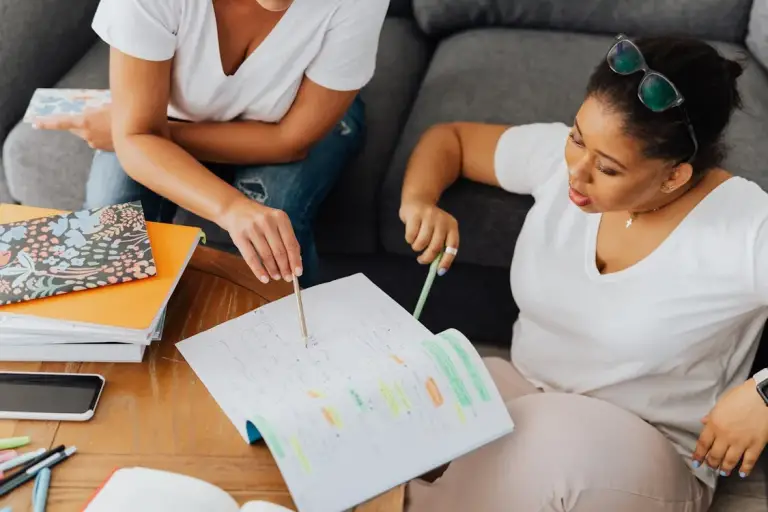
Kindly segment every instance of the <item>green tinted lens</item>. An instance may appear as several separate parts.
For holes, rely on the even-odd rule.
[[[642,102],[651,110],[655,112],[660,112],[665,110],[678,103],[680,98],[678,93],[672,84],[664,77],[654,73],[649,73],[642,81],[639,88],[639,96]]]
[[[628,41],[624,40],[618,42],[611,50],[607,57],[608,63],[614,72],[625,75],[634,73],[643,68],[643,59],[642,55],[636,46]]]

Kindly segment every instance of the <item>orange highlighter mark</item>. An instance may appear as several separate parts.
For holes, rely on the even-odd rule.
[[[341,423],[340,418],[336,410],[332,408],[328,407],[323,407],[322,412],[324,417],[329,424],[337,428],[341,428]]]
[[[309,392],[308,390],[308,395],[313,398],[323,398],[324,396],[321,392],[314,390],[310,390]]]
[[[436,383],[432,377],[429,377],[426,382],[426,388],[431,400],[435,407],[439,407],[443,405],[444,401],[443,397]]]
[[[397,364],[404,365],[405,363],[403,360],[396,355],[392,354],[391,357]]]

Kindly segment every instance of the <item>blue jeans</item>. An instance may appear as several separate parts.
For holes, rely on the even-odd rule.
[[[347,164],[360,148],[365,134],[365,108],[359,95],[333,131],[315,145],[304,160],[287,164],[267,165],[240,165],[204,164],[213,172],[228,181],[249,198],[272,208],[279,209],[288,214],[302,251],[304,273],[300,281],[303,286],[311,286],[317,282],[319,263],[313,232],[314,221],[320,205],[334,185]],[[108,152],[97,152],[94,157],[89,178],[86,187],[86,199],[85,208],[93,208],[141,200],[147,221],[172,222],[177,206],[134,180],[126,174],[114,153]]]

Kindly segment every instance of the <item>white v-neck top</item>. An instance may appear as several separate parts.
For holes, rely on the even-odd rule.
[[[295,0],[274,29],[233,75],[226,75],[222,68],[216,19],[212,0],[101,0],[92,24],[94,31],[109,45],[133,57],[151,61],[163,61],[173,58],[172,88],[168,116],[191,121],[228,121],[238,118],[268,122],[279,122],[292,106],[303,76],[326,88],[343,91],[357,90],[366,85],[374,73],[379,39],[389,0]]]
[[[652,254],[628,269],[601,276],[595,262],[596,238],[601,216],[583,212],[568,199],[568,182],[564,151],[569,128],[557,122],[510,127],[500,139],[495,156],[496,175],[504,190],[533,196],[535,200],[518,238],[511,267],[511,288],[521,313],[514,326],[511,353],[514,364],[529,381],[546,390],[582,394],[605,400],[630,411],[657,427],[689,462],[702,426],[700,422],[727,388],[746,382],[768,309],[768,195],[755,183],[734,176],[704,198]],[[702,467],[695,475],[714,488],[717,477],[712,470]]]

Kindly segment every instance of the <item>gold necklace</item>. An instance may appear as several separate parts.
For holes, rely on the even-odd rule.
[[[634,221],[640,213],[644,214],[649,213],[651,213],[657,211],[663,207],[657,207],[657,208],[643,212],[630,212],[630,215],[625,224],[625,229],[627,229],[631,227]]]

